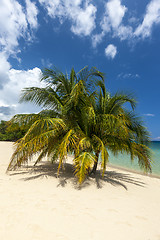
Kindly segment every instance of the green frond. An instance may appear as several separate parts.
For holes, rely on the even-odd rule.
[[[8,171],[16,167],[21,165],[26,162],[30,159],[37,153],[39,153],[45,149],[50,143],[52,144],[54,143],[53,139],[55,139],[66,131],[66,126],[63,121],[62,119],[54,119],[46,118],[48,119],[43,119],[35,121],[30,128],[23,138],[16,142],[16,149],[13,155],[12,156],[10,163],[8,167]]]
[[[107,98],[106,104],[106,108],[105,113],[112,114],[119,114],[122,110],[123,106],[125,103],[129,103],[131,105],[132,109],[134,109],[136,105],[136,102],[134,98],[130,95],[118,93],[116,94],[108,99]]]
[[[94,134],[93,139],[92,137],[95,146],[94,151],[95,149],[95,153],[98,153],[97,157],[98,156],[100,152],[101,160],[102,176],[104,176],[104,173],[106,169],[106,164],[108,163],[108,159],[109,155],[103,140],[97,136],[95,135]],[[97,161],[99,160],[95,158],[96,162]]]
[[[146,172],[151,172],[151,154],[150,149],[146,146],[142,144],[133,143],[134,153],[135,156],[138,157],[138,162],[140,167]]]
[[[40,116],[39,114],[17,114],[10,120],[10,124],[18,123],[20,126],[26,125],[24,126],[28,125],[29,126],[41,117]]]
[[[88,109],[87,113],[88,111],[88,120],[89,120],[91,124],[95,124],[96,119],[95,121],[96,117],[96,116],[93,106],[89,106]]]
[[[46,107],[52,109],[60,109],[63,105],[63,103],[61,99],[55,91],[50,87],[42,88],[35,87],[32,87],[28,88],[24,88],[22,91],[19,102],[21,103],[24,102],[34,102],[36,105]]]
[[[59,161],[58,172],[57,172],[59,176],[59,174],[60,168],[64,160],[67,156],[67,153],[70,152],[70,149],[76,149],[77,145],[76,143],[78,138],[77,137],[73,129],[72,129],[70,130],[69,130],[63,138],[60,145],[59,144],[58,151]]]
[[[85,91],[84,84],[83,80],[80,80],[74,87],[72,90],[71,94],[71,98],[72,102],[74,99],[74,105],[76,106],[78,103],[79,99],[82,100],[81,97],[84,96]]]
[[[87,69],[88,72],[88,66],[86,66],[84,67],[75,75],[79,76],[81,73],[82,72],[83,72]]]
[[[129,127],[130,132],[133,132],[135,139],[136,142],[144,144],[145,143],[149,141],[150,141],[150,135],[143,123],[142,119],[133,112],[131,112],[125,111],[125,116],[127,123],[128,129]]]
[[[74,86],[76,84],[78,80],[77,81],[77,76],[74,69],[72,67],[70,75],[70,86],[72,90]]]
[[[34,164],[34,166],[38,164],[47,154],[48,150],[47,147],[44,147],[37,159]]]
[[[95,160],[94,154],[93,156],[90,152],[84,152],[82,153],[78,156],[78,157],[74,159],[75,173],[76,177],[77,176],[79,184],[83,184],[82,183],[85,179],[89,172],[90,166],[91,168]]]
[[[91,150],[92,146],[91,145],[90,139],[87,137],[85,137],[80,140],[76,150],[76,153],[79,154],[81,152]]]
[[[103,96],[102,94],[101,97],[106,98],[106,91],[105,84],[103,80],[98,80],[96,83],[96,85],[100,87],[100,93],[102,89]]]

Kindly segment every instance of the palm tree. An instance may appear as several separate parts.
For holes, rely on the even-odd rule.
[[[69,77],[54,69],[45,69],[42,78],[47,84],[47,88],[25,88],[21,97],[21,101],[31,101],[48,109],[37,114],[17,116],[11,121],[17,121],[31,125],[25,136],[16,143],[17,148],[13,154],[8,170],[14,168],[31,159],[34,154],[40,153],[36,163],[46,156],[50,157],[51,161],[59,160],[58,173],[68,153],[72,153],[74,157],[75,176],[76,175],[80,184],[83,182],[86,176],[96,172],[99,156],[101,160],[102,175],[104,175],[109,156],[109,150],[115,154],[126,152],[130,155],[132,160],[138,156],[139,165],[147,171],[151,171],[150,158],[150,152],[144,143],[149,140],[147,130],[143,127],[143,123],[140,120],[133,112],[135,105],[135,101],[131,96],[124,94],[116,94],[112,96],[106,91],[103,74],[93,67],[90,71],[88,68],[84,68],[77,75],[73,68]],[[127,111],[124,107],[125,103],[130,103],[132,108],[132,112]]]
[[[39,153],[39,156],[37,162],[41,160],[46,155],[50,157],[53,161],[59,157],[59,170],[64,160],[67,155],[68,151],[75,152],[77,139],[80,135],[74,130],[79,128],[77,123],[76,123],[78,115],[78,107],[85,104],[85,100],[90,91],[94,92],[92,84],[99,78],[103,79],[103,74],[95,68],[89,70],[87,66],[76,74],[73,68],[69,76],[56,69],[44,69],[41,81],[43,81],[47,84],[45,88],[40,88],[36,87],[26,88],[22,91],[20,102],[26,102],[30,101],[47,109],[37,114],[23,114],[14,116],[11,122],[28,125],[30,127],[25,136],[16,142],[16,149],[12,156],[10,163],[7,170],[10,170],[20,166],[31,158],[34,154]],[[73,111],[72,111],[67,115],[68,104],[73,103],[72,99],[74,99]],[[77,113],[75,116],[75,107]]]

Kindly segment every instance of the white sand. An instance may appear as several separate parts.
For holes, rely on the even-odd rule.
[[[160,179],[152,178],[111,168],[108,168],[104,181],[97,179],[91,179],[87,181],[81,190],[77,189],[71,173],[73,168],[68,164],[65,172],[60,179],[56,179],[56,171],[51,165],[43,163],[34,169],[34,171],[30,168],[22,169],[16,172],[12,172],[7,176],[5,172],[12,153],[12,143],[0,142],[0,240],[42,240],[52,240],[56,239],[71,240],[103,240],[160,240]]]

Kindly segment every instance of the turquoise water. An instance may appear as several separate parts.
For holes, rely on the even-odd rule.
[[[132,163],[130,158],[131,157],[126,154],[119,154],[118,156],[114,156],[114,155],[110,153],[109,162],[112,166],[113,165],[120,167],[126,168],[131,170],[135,170],[142,173],[144,171],[142,170],[141,170],[138,164],[138,160],[136,158]],[[151,142],[149,146],[152,152],[152,174],[160,176],[160,142],[156,141],[158,142],[154,141],[156,142]]]

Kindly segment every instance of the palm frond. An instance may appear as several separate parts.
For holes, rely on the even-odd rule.
[[[106,107],[106,113],[115,114],[119,114],[122,109],[123,105],[126,103],[130,103],[130,104],[133,110],[135,108],[136,104],[136,102],[134,98],[130,95],[118,93],[116,94],[108,99],[107,98]]]
[[[138,157],[138,162],[140,167],[146,172],[150,172],[152,171],[151,168],[151,154],[150,149],[146,146],[142,144],[133,143],[134,153],[135,156]]]
[[[48,118],[46,119],[41,119],[34,122],[24,137],[15,143],[16,149],[13,155],[12,156],[10,163],[7,170],[10,170],[22,165],[22,164],[26,162],[30,159],[37,153],[41,153],[45,148],[51,144],[53,144],[55,139],[57,139],[57,135],[60,136],[60,132],[63,136],[62,132],[66,132],[66,126],[62,119],[52,119]]]
[[[75,175],[77,176],[79,184],[83,184],[82,183],[85,179],[89,172],[90,167],[92,166],[95,160],[95,159],[94,155],[89,152],[85,152],[81,153],[78,157],[74,159],[75,171]]]
[[[33,87],[29,87],[31,88],[24,88],[22,91],[19,102],[21,103],[24,102],[34,102],[36,105],[49,108],[52,109],[60,109],[63,105],[63,103],[61,99],[56,92],[51,87],[43,88]]]
[[[64,160],[67,156],[67,153],[70,152],[70,149],[76,149],[77,145],[76,143],[78,138],[77,137],[73,129],[70,129],[63,138],[60,145],[59,144],[58,151],[59,161],[58,172],[57,172],[59,176],[59,174],[60,168]]]

